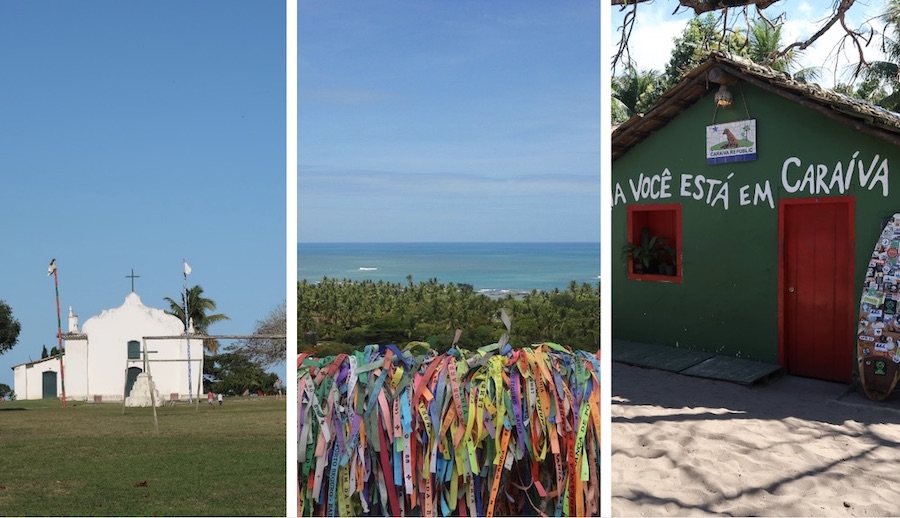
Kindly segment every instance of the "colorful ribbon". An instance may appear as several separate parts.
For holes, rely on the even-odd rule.
[[[402,350],[395,346],[368,346],[363,350],[319,359],[304,353],[298,357],[298,420],[299,516],[378,514],[394,516],[490,516],[499,515],[594,516],[599,514],[600,405],[599,352],[594,354],[549,343],[514,350],[504,340],[470,353],[454,348],[441,356],[414,343]]]

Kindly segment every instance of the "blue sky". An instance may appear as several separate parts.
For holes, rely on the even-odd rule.
[[[599,241],[600,213],[600,2],[567,1],[428,2],[408,1],[332,2],[301,0],[298,7],[298,79],[299,117],[298,140],[298,240],[302,242],[485,241]]]
[[[673,15],[678,3],[674,0],[641,3],[638,7],[638,15],[631,39],[631,54],[639,69],[663,71],[671,55],[674,39],[680,37],[686,24],[694,15],[691,9],[681,8]],[[844,33],[838,23],[802,53],[797,57],[801,67],[817,67],[821,72],[817,82],[823,86],[830,87],[837,83],[850,81],[849,70],[858,59],[857,51],[849,44],[844,50],[838,49],[838,43]],[[832,11],[834,2],[830,0],[793,0],[775,3],[764,10],[767,18],[774,20],[784,13],[784,26],[782,30],[782,41],[786,44],[807,39],[819,29]],[[871,27],[868,22],[880,15],[887,3],[882,0],[874,0],[869,2],[856,2],[847,12],[847,24],[849,28]],[[619,29],[626,11],[614,6],[610,12],[611,26],[615,32],[610,36],[615,47],[619,40]],[[865,50],[866,59],[871,61],[884,58],[876,39]],[[744,22],[737,9],[730,13],[730,19],[739,20],[739,27]],[[874,28],[881,29],[883,24],[874,22]],[[748,9],[751,15],[755,13],[755,9]]]
[[[182,257],[193,267],[188,284],[199,284],[231,320],[211,327],[213,334],[247,334],[275,306],[285,301],[285,8],[283,2],[214,1],[92,2],[5,2],[0,5],[0,47],[5,48],[0,119],[0,167],[3,179],[1,211],[3,246],[0,273],[0,298],[10,304],[22,327],[18,346],[0,357],[0,382],[13,386],[12,366],[41,357],[41,345],[56,346],[56,310],[53,278],[46,275],[49,260],[57,258],[64,331],[68,306],[72,305],[82,324],[105,309],[120,306],[132,288],[127,275],[135,269],[135,290],[147,306],[164,308],[164,297],[178,298],[183,286]]]

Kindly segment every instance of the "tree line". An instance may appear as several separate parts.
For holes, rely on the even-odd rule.
[[[300,351],[313,351],[320,356],[348,351],[370,344],[405,344],[409,342],[427,342],[432,349],[442,353],[450,348],[457,329],[463,330],[458,345],[463,348],[472,349],[497,342],[506,329],[500,318],[501,308],[506,311],[512,322],[509,341],[514,346],[525,346],[548,341],[588,350],[598,350],[600,329],[599,284],[570,282],[565,290],[540,291],[535,290],[518,297],[511,295],[501,298],[493,298],[475,291],[470,284],[441,283],[436,279],[415,283],[407,276],[407,284],[368,280],[356,281],[326,278],[316,283],[298,281],[298,337]]]
[[[787,73],[799,81],[814,82],[820,78],[822,70],[818,68],[800,68],[798,64],[804,47],[785,44],[782,31],[784,19],[780,17],[773,22],[761,14],[748,20],[746,29],[723,27],[722,17],[715,17],[711,14],[696,16],[688,22],[680,37],[676,38],[670,58],[663,71],[642,69],[629,58],[622,61],[623,70],[617,74],[614,66],[611,87],[611,116],[613,124],[620,124],[635,115],[644,113],[668,90],[677,84],[688,71],[705,62],[710,52],[721,51],[746,58],[756,63],[763,64],[777,71]],[[832,90],[895,111],[900,109],[900,0],[888,0],[879,19],[884,28],[878,33],[873,29],[865,35],[869,41],[879,39],[885,56],[884,60],[867,62],[861,59],[855,66],[855,71],[850,81],[836,84]]]
[[[272,393],[276,390],[279,379],[276,374],[267,372],[263,369],[284,362],[286,358],[285,339],[244,339],[233,345],[220,350],[219,341],[213,338],[207,338],[203,340],[204,356],[204,378],[207,389],[217,393],[240,395],[246,391]],[[201,335],[208,335],[210,326],[229,319],[227,315],[213,312],[217,309],[216,303],[203,295],[204,291],[201,286],[196,285],[181,294],[180,301],[168,297],[164,299],[171,307],[165,312],[176,317],[187,327],[192,324],[195,332]],[[285,305],[281,304],[270,311],[266,317],[256,323],[254,334],[267,335],[286,334]],[[187,296],[188,315],[184,316],[185,296]]]

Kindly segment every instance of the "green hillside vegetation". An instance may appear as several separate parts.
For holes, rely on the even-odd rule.
[[[472,349],[497,342],[506,329],[500,319],[500,310],[505,309],[512,322],[509,343],[515,347],[550,341],[580,349],[598,350],[600,329],[599,284],[571,282],[567,289],[547,292],[533,291],[519,298],[511,297],[494,299],[476,291],[469,284],[439,283],[436,278],[414,284],[409,276],[407,284],[367,281],[338,280],[326,278],[317,283],[298,282],[298,328],[299,352],[313,350],[320,356],[353,350],[369,344],[405,344],[412,341],[428,342],[438,353],[449,349],[456,329],[463,330],[459,344],[462,348]]]

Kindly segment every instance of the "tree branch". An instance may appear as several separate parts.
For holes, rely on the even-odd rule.
[[[611,0],[611,6],[621,6],[626,7],[630,5],[635,5],[638,3],[646,2],[652,0]]]
[[[788,55],[794,51],[803,51],[809,47],[838,23],[845,34],[837,46],[838,51],[846,46],[848,41],[856,49],[859,59],[855,66],[854,77],[858,76],[863,69],[869,67],[870,63],[865,59],[864,48],[868,46],[874,36],[874,31],[862,29],[851,29],[846,22],[846,13],[854,5],[856,0],[835,0],[832,13],[813,35],[806,39],[792,43],[769,56],[767,62],[772,63]],[[678,13],[681,8],[692,8],[697,15],[716,10],[722,11],[720,21],[724,20],[722,34],[723,39],[728,32],[727,19],[728,9],[744,7],[745,15],[747,6],[756,6],[757,15],[773,28],[782,22],[783,13],[773,21],[764,15],[763,11],[778,0],[677,0],[677,5],[673,14]],[[638,5],[653,0],[609,0],[613,6],[621,6],[622,11],[627,11],[621,25],[617,29],[620,34],[617,50],[612,60],[612,70],[614,76],[618,65],[631,66],[632,62],[629,49],[629,42],[636,22]]]
[[[806,40],[795,42],[787,46],[774,55],[773,60],[784,56],[794,49],[801,51],[805,50],[837,23],[839,22],[845,33],[845,39],[850,38],[853,44],[858,50],[860,60],[857,66],[855,74],[859,72],[863,66],[868,65],[864,58],[862,47],[859,40],[865,38],[860,32],[850,29],[845,22],[845,14],[855,2],[855,0],[840,0],[835,7],[835,10],[831,17],[819,29],[819,30]]]
[[[620,34],[620,38],[618,43],[618,47],[611,64],[613,77],[616,73],[617,65],[622,64],[627,68],[631,63],[631,59],[628,45],[636,18],[638,2],[632,2],[630,10],[625,14],[622,24],[617,30]],[[622,11],[628,8],[624,0],[613,0],[614,5],[623,5]],[[644,2],[649,0],[640,0]],[[615,4],[617,1],[621,4]]]
[[[859,40],[862,36],[859,32],[850,30],[847,26],[844,15],[842,12],[840,18],[840,23],[847,35],[845,37],[849,36],[854,46],[857,49],[859,60],[854,70],[854,77],[858,76],[864,66],[868,66],[870,64],[865,60],[863,49]],[[871,40],[866,40],[867,44]]]
[[[773,3],[778,0],[678,0],[680,6],[692,8],[697,15],[707,12],[737,7],[742,7],[750,5],[755,5],[759,9],[764,9]],[[633,5],[653,0],[610,0],[612,6],[624,6]]]

